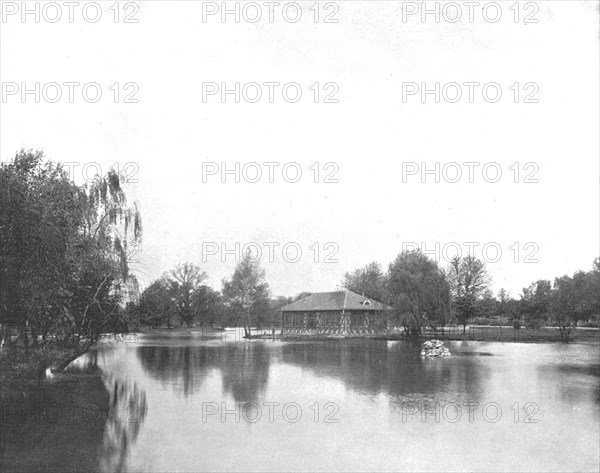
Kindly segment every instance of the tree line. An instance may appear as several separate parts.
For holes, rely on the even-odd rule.
[[[544,326],[558,327],[562,341],[568,342],[572,331],[579,324],[589,324],[597,327],[600,310],[600,258],[595,259],[590,270],[575,272],[572,276],[566,275],[551,280],[537,280],[524,289],[516,298],[504,289],[500,289],[496,297],[490,289],[491,278],[484,262],[471,255],[453,258],[446,267],[440,267],[437,262],[429,258],[419,250],[402,252],[389,266],[386,273],[377,261],[345,274],[341,283],[342,287],[391,305],[394,309],[393,315],[396,325],[403,326],[407,333],[418,336],[427,328],[434,329],[458,323],[462,325],[464,334],[468,322],[511,324],[517,329],[522,327],[537,328]]]
[[[142,324],[152,327],[190,326],[198,324],[212,327],[237,326],[243,327],[247,336],[251,327],[277,323],[280,307],[291,302],[293,299],[280,296],[272,298],[264,271],[251,253],[247,252],[242,257],[230,278],[222,280],[222,291],[217,291],[206,285],[207,275],[199,266],[188,262],[179,265],[156,280],[143,291],[135,308],[136,315]]]
[[[44,159],[44,153],[21,150],[11,161],[0,163],[0,322],[2,326],[2,344],[42,348],[52,346],[67,350],[68,355],[59,369],[94,345],[106,333],[121,333],[147,327],[208,325],[213,326],[243,326],[248,336],[250,327],[279,323],[280,307],[306,295],[302,293],[294,297],[272,297],[264,271],[251,253],[245,253],[230,278],[223,279],[220,292],[206,285],[208,275],[192,262],[180,264],[149,285],[140,295],[137,281],[131,273],[134,249],[142,239],[142,219],[137,205],[128,203],[120,174],[112,170],[84,185],[75,185],[60,164]],[[600,262],[596,258],[590,270],[532,283],[516,299],[503,289],[495,297],[490,290],[490,278],[485,264],[473,256],[457,257],[444,269],[419,250],[401,252],[385,271],[377,261],[345,274],[339,286],[393,306],[389,323],[404,327],[406,334],[418,336],[425,330],[459,323],[465,328],[470,321],[503,321],[516,327],[552,325],[559,328],[564,341],[568,341],[574,327],[583,322],[597,321],[600,310]]]
[[[501,288],[496,297],[490,289],[491,279],[486,266],[481,260],[471,255],[453,258],[447,267],[440,267],[437,262],[418,250],[407,250],[399,254],[385,273],[378,262],[372,262],[361,268],[346,273],[340,283],[341,287],[390,305],[393,309],[389,315],[388,324],[402,328],[410,336],[420,337],[424,330],[461,324],[464,334],[468,323],[512,325],[516,328],[551,326],[559,328],[562,341],[569,341],[571,332],[578,324],[589,323],[597,326],[600,312],[600,259],[596,258],[590,271],[578,271],[572,276],[565,275],[554,280],[539,280],[524,288],[518,298],[513,298],[507,290]],[[251,326],[278,324],[281,307],[308,294],[303,292],[295,297],[271,297],[264,271],[250,253],[246,253],[236,267],[230,279],[223,279],[221,292],[204,285],[207,275],[196,265],[189,263],[180,265],[151,284],[142,294],[136,310],[142,323],[151,326],[190,326],[194,324],[244,327],[247,335]]]

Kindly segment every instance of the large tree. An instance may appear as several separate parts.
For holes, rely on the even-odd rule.
[[[6,283],[0,291],[0,317],[19,327],[19,338],[28,347],[27,331],[31,330],[35,344],[41,336],[43,344],[54,343],[70,349],[72,353],[56,369],[61,370],[70,361],[86,351],[98,340],[104,331],[126,329],[128,322],[122,309],[123,291],[129,278],[128,248],[141,240],[141,218],[136,205],[128,206],[120,176],[114,170],[103,176],[98,176],[89,184],[78,186],[71,182],[60,164],[44,160],[43,153],[21,150],[13,160],[0,166],[0,179],[2,183],[0,214],[1,277]]]
[[[522,325],[520,303],[511,296],[510,292],[503,288],[501,288],[498,292],[495,316],[500,319],[499,323],[506,321],[513,325],[516,329],[520,329]]]
[[[552,283],[548,280],[538,280],[529,286],[523,289],[520,302],[521,313],[527,326],[531,328],[539,328],[549,321],[550,315],[550,307],[552,288]]]
[[[498,306],[499,302],[493,294],[490,289],[486,289],[482,294],[480,298],[476,302],[476,312],[479,317],[486,319],[488,323],[498,312]]]
[[[387,277],[387,301],[395,308],[407,331],[413,335],[419,336],[424,326],[435,326],[439,324],[444,324],[448,321],[450,306],[450,289],[443,272],[435,261],[430,259],[419,250],[404,251],[390,264]]]
[[[192,263],[185,263],[178,266],[155,281],[143,291],[137,309],[140,323],[147,326],[158,327],[166,325],[170,328],[173,317],[177,318],[181,327],[185,323],[189,328],[196,322],[212,325],[223,317],[222,301],[221,294],[203,283],[208,277],[206,273]]]
[[[596,271],[596,262],[595,267],[591,272],[577,271],[572,277],[566,275],[555,279],[553,289],[550,298],[550,310],[552,322],[559,328],[561,339],[565,343],[569,342],[571,333],[579,321],[586,320],[595,315],[598,316],[598,294],[600,294],[600,286]]]
[[[198,292],[207,278],[207,274],[197,266],[191,263],[185,263],[179,265],[170,272],[171,294],[176,306],[181,326],[184,322],[189,328],[200,312],[200,308],[198,296]]]
[[[593,263],[590,272],[579,271],[574,274],[573,279],[574,279],[580,295],[580,304],[579,308],[580,320],[588,320],[593,317],[600,320],[600,258],[596,258]]]
[[[371,262],[362,268],[346,273],[341,282],[341,287],[370,298],[381,301],[385,298],[385,275],[379,262]]]
[[[156,327],[160,327],[166,325],[170,327],[172,316],[177,313],[177,308],[172,298],[171,285],[170,281],[166,277],[162,277],[151,284],[142,292],[137,309],[140,323],[145,326]]]
[[[451,260],[446,271],[451,290],[456,316],[463,326],[463,333],[465,333],[468,321],[478,315],[478,299],[483,296],[490,283],[490,278],[484,263],[473,255],[468,255],[464,257],[456,256]]]
[[[244,328],[245,336],[249,336],[252,319],[256,322],[261,323],[266,315],[264,310],[268,310],[269,291],[269,287],[265,279],[265,271],[260,266],[258,261],[249,250],[247,251],[237,265],[230,280],[223,280],[223,286],[222,293],[225,300],[233,312],[237,314],[238,320],[243,324]]]
[[[219,291],[217,291],[206,285],[201,285],[195,293],[195,304],[197,308],[197,317],[203,325],[209,325],[213,327],[215,323],[223,323],[224,311],[222,296]]]

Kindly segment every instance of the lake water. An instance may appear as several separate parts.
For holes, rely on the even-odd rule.
[[[200,336],[140,336],[138,343],[121,343],[92,352],[76,362],[82,365],[92,362],[101,368],[115,413],[107,422],[100,469],[104,471],[158,472],[175,471],[297,470],[320,471],[599,471],[600,428],[599,345],[581,344],[533,344],[478,342],[446,342],[453,356],[446,358],[421,358],[418,346],[407,342],[365,340],[287,343],[276,341],[207,340]]]

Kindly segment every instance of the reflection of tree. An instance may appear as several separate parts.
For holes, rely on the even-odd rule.
[[[268,380],[270,359],[269,348],[262,343],[234,343],[218,346],[191,346],[186,347],[164,346],[139,346],[137,352],[141,364],[148,373],[155,379],[173,386],[182,386],[184,395],[188,396],[200,387],[210,370],[216,369],[221,372],[223,393],[232,395],[236,402],[249,402],[257,400],[263,392]]]
[[[536,374],[544,389],[555,391],[560,398],[565,404],[574,405],[586,405],[587,402],[594,402],[600,405],[600,363],[594,362],[597,360],[585,360],[585,362],[577,362],[573,361],[558,365],[555,363],[543,364],[536,367]],[[555,382],[558,375],[563,381],[559,383]]]
[[[353,341],[302,343],[291,343],[282,345],[283,362],[314,371],[316,375],[339,379],[349,388],[368,395],[383,393],[402,400],[415,396],[426,397],[430,394],[448,392],[455,396],[478,397],[482,390],[481,385],[482,365],[474,366],[477,362],[474,357],[460,357],[460,362],[452,358],[441,360],[422,359],[419,354],[419,347],[405,342],[397,342],[389,346],[385,341]],[[221,374],[223,395],[230,394],[236,402],[259,402],[264,393],[269,377],[271,347],[263,343],[232,343],[215,346],[206,345],[185,347],[167,346],[140,346],[137,351],[142,366],[152,377],[176,388],[180,386],[187,397],[198,389],[211,370],[218,370]]]
[[[270,355],[269,348],[262,343],[246,343],[242,344],[230,344],[223,347],[222,354],[222,359],[224,362],[222,372],[223,392],[231,395],[236,402],[255,402],[259,400],[264,393],[268,380],[269,375]]]
[[[124,470],[128,448],[137,438],[141,425],[145,418],[147,412],[147,408],[145,391],[138,389],[137,383],[126,383],[114,378],[105,381],[108,386],[112,386],[110,394],[110,407],[106,424],[101,464],[101,471],[119,472]]]
[[[155,346],[139,346],[136,351],[142,366],[150,375],[154,379],[166,384],[180,386],[186,396],[192,394],[202,383],[210,368],[217,364],[211,359],[214,355],[207,350],[199,349],[205,347]]]
[[[458,395],[465,394],[475,397],[481,392],[480,385],[481,367],[473,366],[474,361],[469,357],[461,357],[460,363],[449,363],[450,359],[440,360],[423,359],[419,354],[419,347],[409,343],[399,342],[388,348],[387,342],[372,341],[348,342],[341,341],[324,343],[295,343],[283,345],[283,362],[290,364],[300,366],[304,369],[311,369],[318,375],[342,380],[347,387],[363,394],[372,395],[383,393],[403,400],[417,395],[421,397],[443,391],[452,392]]]
[[[118,472],[124,470],[129,446],[133,444],[137,438],[141,425],[145,418],[147,411],[146,396],[145,391],[138,388],[137,383],[123,380],[116,376],[114,372],[109,370],[105,373],[104,386],[108,392],[109,401],[106,412],[106,420],[104,428],[104,439],[100,452],[99,469],[103,471]],[[74,362],[68,369],[88,373],[98,369],[98,351],[91,351]]]

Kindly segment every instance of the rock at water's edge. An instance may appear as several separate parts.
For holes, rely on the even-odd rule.
[[[450,351],[444,345],[442,341],[436,339],[424,342],[422,346],[421,353],[420,351],[421,356],[451,356]]]

